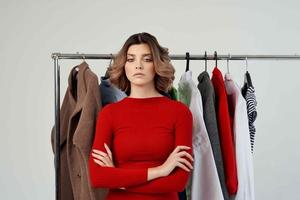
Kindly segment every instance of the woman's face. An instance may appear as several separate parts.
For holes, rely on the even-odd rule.
[[[154,84],[154,79],[155,73],[152,54],[148,44],[138,44],[134,45],[131,45],[128,50],[127,53],[127,60],[125,64],[125,72],[128,79],[131,83],[132,84],[139,86],[141,86],[149,84]],[[142,75],[140,75],[136,73],[140,73]]]

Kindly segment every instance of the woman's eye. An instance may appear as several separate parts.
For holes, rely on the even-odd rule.
[[[134,60],[132,59],[127,59],[128,62],[132,62]]]
[[[151,59],[146,59],[145,58],[146,62],[151,62],[153,60]]]

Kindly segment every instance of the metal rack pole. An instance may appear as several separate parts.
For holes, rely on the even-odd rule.
[[[208,55],[205,59],[205,55],[190,55],[190,60],[219,60],[243,60],[248,59],[248,60],[252,59],[259,60],[282,60],[289,59],[287,60],[294,59],[300,59],[300,55],[295,54],[293,55],[232,55],[228,54],[230,55],[217,55],[217,57],[214,56],[216,55]],[[78,54],[60,53],[52,53],[52,58],[56,57],[59,59],[83,59],[81,58],[90,59],[111,59],[114,54],[82,54],[76,53]],[[174,54],[169,56],[172,60],[186,60],[186,55],[178,55]]]
[[[55,177],[56,199],[59,200],[61,199],[60,193],[61,188],[60,187],[60,175],[61,177],[60,164],[61,153],[60,144],[60,67],[58,63],[58,59],[60,59],[56,56],[52,59],[54,59],[54,83],[55,109],[55,157]]]
[[[55,146],[55,180],[56,196],[56,200],[61,200],[60,192],[61,188],[60,187],[60,176],[61,178],[60,169],[60,111],[60,67],[58,61],[60,59],[110,59],[115,55],[111,54],[83,54],[75,53],[77,54],[61,53],[54,53],[51,55],[54,60],[54,80],[55,110],[55,130],[56,132],[55,137],[56,141]],[[300,59],[300,55],[295,54],[293,55],[232,55],[209,55],[206,57],[203,55],[190,55],[189,58],[191,60],[251,60],[249,59],[258,60],[296,60]],[[186,60],[186,55],[174,55],[176,54],[168,56],[173,60]]]

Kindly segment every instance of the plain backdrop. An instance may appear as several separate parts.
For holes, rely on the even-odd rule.
[[[205,50],[211,55],[215,50],[220,54],[293,54],[300,53],[300,24],[299,1],[257,1],[181,1],[177,0],[167,1],[136,0],[124,1],[103,0],[85,1],[20,1],[1,1],[0,14],[1,35],[0,48],[0,89],[1,93],[0,104],[1,141],[0,146],[1,163],[0,168],[0,199],[20,199],[27,200],[38,199],[49,200],[55,199],[54,171],[53,156],[50,140],[50,132],[54,122],[54,76],[53,61],[50,56],[52,52],[71,53],[117,53],[129,36],[139,32],[148,32],[154,35],[162,46],[169,48],[170,54],[204,54]],[[300,183],[299,126],[300,79],[300,60],[270,61],[249,60],[249,69],[256,91],[258,106],[258,117],[255,123],[257,130],[255,140],[254,155],[255,185],[256,199],[261,200],[300,199],[299,189]],[[61,60],[61,101],[65,92],[70,69],[82,60]],[[237,83],[241,86],[246,69],[245,61],[229,61],[230,72]],[[88,60],[90,67],[99,77],[103,74],[110,60]],[[190,68],[193,74],[193,79],[197,84],[197,77],[204,69],[204,61],[190,61]],[[175,88],[185,68],[185,61],[172,61],[176,70]],[[226,71],[226,61],[218,61],[219,67],[224,74]],[[214,61],[208,61],[209,74],[214,69]]]

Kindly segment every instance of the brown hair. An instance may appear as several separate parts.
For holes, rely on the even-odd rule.
[[[112,84],[116,85],[119,88],[124,91],[129,95],[130,91],[130,82],[127,78],[125,72],[125,64],[127,60],[127,52],[130,46],[136,44],[148,44],[151,50],[154,64],[154,69],[156,73],[154,78],[155,88],[160,92],[165,92],[169,91],[172,87],[173,83],[175,70],[172,64],[171,65],[168,49],[160,45],[155,37],[148,33],[144,32],[138,33],[133,35],[129,37],[121,49],[113,59],[112,64],[108,68],[107,73]]]

